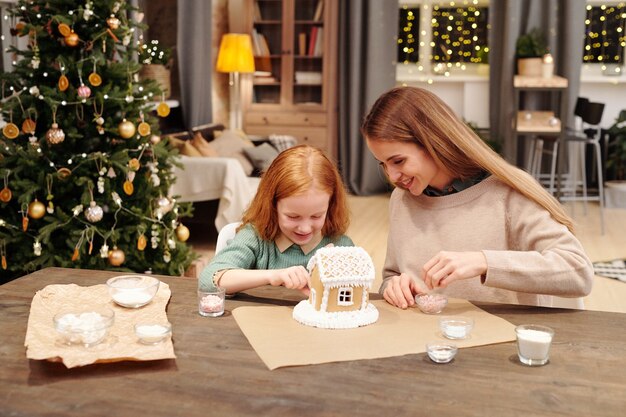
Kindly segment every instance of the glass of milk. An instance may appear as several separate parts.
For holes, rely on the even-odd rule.
[[[526,365],[533,366],[539,366],[544,365],[548,362],[551,343],[554,335],[554,330],[546,326],[531,324],[526,324],[515,327],[517,339],[518,355],[521,362]]]

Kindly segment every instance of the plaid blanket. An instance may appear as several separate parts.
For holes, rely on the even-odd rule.
[[[617,279],[623,282],[626,282],[626,259],[618,259],[613,261],[605,262],[597,262],[593,263],[594,269],[595,274],[601,276]]]

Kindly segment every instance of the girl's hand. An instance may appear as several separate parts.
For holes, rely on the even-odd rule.
[[[308,294],[309,280],[309,273],[303,266],[300,265],[294,266],[288,268],[273,270],[269,282],[273,286],[283,286],[287,288],[301,290],[303,293]]]
[[[441,251],[432,258],[423,266],[422,277],[429,289],[433,289],[439,287],[445,287],[453,281],[472,278],[483,275],[487,272],[487,262],[483,252],[451,252]]]
[[[408,274],[402,273],[399,275],[389,278],[383,294],[384,297],[387,302],[397,307],[404,309],[415,304],[414,296],[416,294],[425,292],[429,289],[424,288],[423,284],[419,284],[411,277]]]

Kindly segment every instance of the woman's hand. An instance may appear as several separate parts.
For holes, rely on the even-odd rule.
[[[283,286],[287,288],[301,290],[304,294],[308,295],[309,291],[309,273],[303,266],[299,265],[281,269],[273,270],[269,282],[273,286]]]
[[[388,279],[387,284],[383,293],[383,296],[387,302],[397,307],[404,309],[415,304],[414,296],[416,294],[426,292],[428,289],[421,283],[419,283],[407,274],[401,273],[400,275],[394,276]]]
[[[472,278],[483,275],[487,272],[487,262],[483,252],[454,252],[440,251],[423,266],[422,277],[429,290],[439,287],[445,287],[453,281]]]

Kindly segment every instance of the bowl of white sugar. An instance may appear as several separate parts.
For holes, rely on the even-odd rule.
[[[137,336],[140,343],[150,345],[161,343],[170,337],[172,333],[171,323],[139,323],[134,326],[136,336]]]
[[[94,346],[102,342],[107,336],[114,321],[114,311],[107,307],[86,307],[81,309],[64,309],[58,312],[53,318],[54,325],[56,330],[61,337],[61,342],[70,345],[82,345],[86,347]]]
[[[146,275],[121,275],[109,279],[107,282],[109,293],[115,303],[123,307],[130,308],[139,308],[151,302],[157,292],[160,281],[156,278]]]

